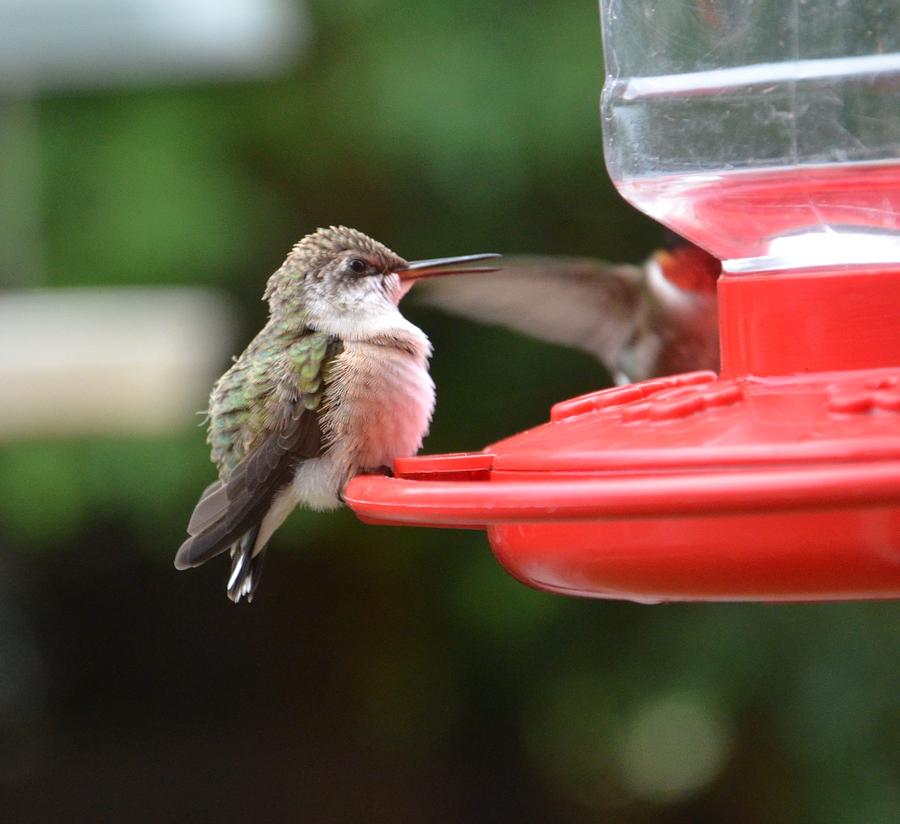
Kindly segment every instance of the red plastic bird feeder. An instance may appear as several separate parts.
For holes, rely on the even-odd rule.
[[[794,0],[764,10],[738,0],[604,0],[603,13],[607,77],[602,104],[607,165],[618,188],[632,203],[725,261],[719,284],[722,373],[694,372],[596,392],[554,405],[547,423],[473,453],[398,459],[394,478],[359,476],[345,490],[348,503],[365,522],[485,529],[498,560],[515,578],[540,589],[575,595],[653,602],[671,600],[827,600],[900,597],[900,122],[895,91],[900,68],[900,35],[871,3],[838,7],[828,0]]]

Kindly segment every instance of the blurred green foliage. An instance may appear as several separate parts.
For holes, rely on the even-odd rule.
[[[37,102],[47,286],[202,282],[228,291],[244,311],[242,338],[246,340],[264,316],[261,286],[295,240],[320,225],[339,222],[359,227],[411,258],[476,251],[573,253],[636,261],[658,243],[658,229],[619,202],[603,171],[597,106],[603,68],[596,4],[572,0],[518,4],[493,0],[405,3],[382,0],[312,2],[312,49],[291,76],[273,82],[51,97]],[[328,659],[350,686],[346,707],[364,747],[405,763],[440,761],[455,747],[486,769],[484,794],[491,793],[492,746],[515,754],[505,792],[541,799],[539,820],[583,821],[888,822],[900,820],[897,747],[898,609],[889,603],[808,606],[680,605],[653,608],[562,599],[526,590],[499,570],[482,534],[364,527],[346,513],[326,517],[297,512],[276,539],[269,576],[296,551],[301,576],[332,566],[365,601],[366,621],[353,625],[353,643]],[[75,553],[100,524],[116,525],[108,552],[122,551],[123,540],[167,568],[198,492],[213,475],[193,409],[185,409],[184,432],[167,439],[23,443],[4,447],[0,456],[0,538],[22,555]],[[608,377],[587,357],[414,308],[408,312],[433,337],[439,402],[428,452],[474,449],[545,419],[551,402],[603,385]],[[670,706],[686,706],[721,738],[709,778],[649,797],[629,777],[629,758],[668,770],[702,746],[692,737],[659,741],[659,750],[634,735]],[[353,613],[337,591],[327,619],[296,606],[298,622],[350,621]],[[183,591],[208,587],[212,578],[189,575]]]

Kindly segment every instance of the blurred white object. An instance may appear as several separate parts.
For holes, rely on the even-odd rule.
[[[616,752],[623,781],[631,794],[638,798],[658,803],[673,803],[687,799],[709,786],[721,773],[733,748],[734,733],[727,719],[721,714],[715,701],[694,692],[668,694],[647,702],[637,710],[625,730]]]
[[[94,88],[171,80],[223,79],[270,74],[286,66],[297,56],[306,39],[307,21],[301,2],[286,0],[0,0],[0,94],[30,94],[46,89]]]
[[[227,363],[234,325],[226,301],[214,292],[191,288],[148,288],[84,289],[0,293],[0,442],[28,437],[121,434],[155,434],[201,423],[192,412],[204,409],[211,384]]]

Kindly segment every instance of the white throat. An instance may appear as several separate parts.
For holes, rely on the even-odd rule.
[[[363,342],[386,337],[397,337],[413,343],[417,349],[427,355],[431,353],[431,346],[425,334],[401,314],[399,308],[386,300],[373,300],[361,302],[356,302],[351,306],[335,306],[332,302],[316,301],[308,306],[308,324],[315,329],[335,336],[345,341],[358,341]]]

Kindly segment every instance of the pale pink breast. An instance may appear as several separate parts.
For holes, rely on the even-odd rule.
[[[435,402],[434,386],[427,369],[427,359],[424,353],[414,353],[397,347],[349,341],[337,364],[336,378],[326,396],[326,414],[323,421],[327,437],[332,441],[331,455],[348,474],[391,465],[395,457],[412,455],[417,452],[428,429]]]

